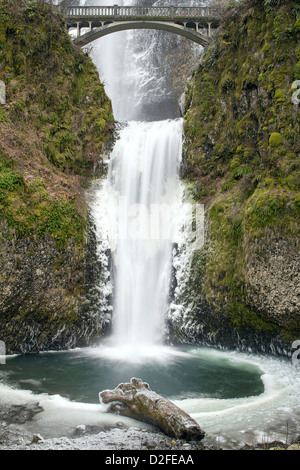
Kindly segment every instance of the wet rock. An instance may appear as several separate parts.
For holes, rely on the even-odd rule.
[[[58,248],[55,242],[50,237],[33,239],[18,238],[11,234],[10,230],[5,221],[0,221],[0,307],[1,313],[0,338],[5,344],[7,354],[22,354],[33,353],[43,350],[55,350],[68,349],[77,345],[86,345],[102,335],[108,323],[105,312],[99,315],[101,304],[105,302],[104,295],[98,293],[102,272],[102,265],[96,255],[97,243],[94,225],[89,220],[88,224],[85,259],[79,251],[75,243],[71,241],[63,248]]]
[[[76,428],[76,432],[80,433],[84,433],[86,430],[86,426],[84,425],[78,425]]]
[[[149,440],[147,439],[142,441],[142,446],[148,449],[155,449],[157,446],[157,442],[153,440]]]
[[[43,408],[36,404],[29,404],[25,405],[13,405],[9,407],[0,408],[0,420],[5,421],[5,425],[13,423],[19,424],[23,424],[30,420],[32,420],[35,415],[43,411]]]

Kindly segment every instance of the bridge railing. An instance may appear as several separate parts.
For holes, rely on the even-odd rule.
[[[158,6],[154,7],[130,6],[115,6],[87,6],[83,7],[73,6],[61,8],[62,14],[67,18],[73,19],[102,18],[118,20],[127,19],[137,19],[141,18],[156,19],[165,19],[174,20],[183,18],[196,20],[206,18],[219,19],[220,15],[218,8],[210,7],[177,7],[173,6],[167,7],[162,7]]]

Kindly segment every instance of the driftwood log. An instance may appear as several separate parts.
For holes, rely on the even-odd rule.
[[[148,384],[137,378],[132,378],[130,383],[121,383],[113,390],[105,390],[99,393],[100,402],[106,404],[110,404],[108,411],[149,423],[157,427],[171,437],[179,438],[187,440],[201,440],[205,435],[205,433],[196,421],[184,411],[170,401],[162,397],[155,392],[151,390]]]

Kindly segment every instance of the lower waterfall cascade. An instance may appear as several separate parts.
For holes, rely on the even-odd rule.
[[[115,263],[114,334],[116,344],[142,345],[151,347],[161,340],[164,316],[168,305],[168,289],[170,282],[172,243],[171,234],[159,232],[170,232],[178,195],[178,171],[181,155],[182,120],[147,123],[130,122],[122,131],[111,157],[108,180],[106,184],[109,194],[107,198],[114,207],[109,212],[114,215],[113,226],[118,227],[118,232],[114,238],[116,243],[113,252],[113,258]],[[169,227],[162,227],[162,223],[167,223]]]

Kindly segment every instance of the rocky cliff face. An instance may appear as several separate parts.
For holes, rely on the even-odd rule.
[[[181,298],[185,307],[171,324],[174,339],[203,341],[212,344],[288,354],[293,341],[300,337],[299,240],[299,105],[292,102],[292,83],[300,77],[299,60],[299,7],[295,1],[251,1],[243,2],[228,10],[216,41],[208,49],[188,86],[185,107],[186,157],[183,174],[196,202],[205,204],[207,230],[205,247],[195,254],[186,289]]]
[[[5,342],[7,353],[31,352],[43,349],[58,349],[88,343],[102,334],[105,327],[102,321],[88,305],[93,297],[93,286],[100,267],[95,262],[97,247],[92,225],[89,220],[83,191],[96,168],[101,172],[101,165],[96,166],[114,127],[111,104],[104,91],[95,67],[87,55],[74,48],[65,30],[63,20],[51,6],[41,1],[29,1],[14,2],[3,0],[0,4],[0,78],[6,83],[6,104],[0,106],[0,339]]]

